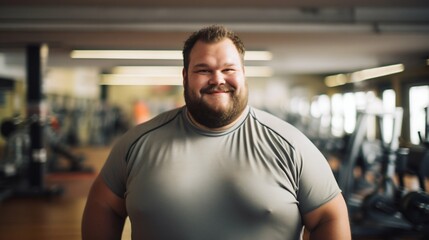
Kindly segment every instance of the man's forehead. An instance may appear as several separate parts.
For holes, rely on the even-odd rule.
[[[231,39],[227,38],[224,38],[220,40],[215,42],[206,42],[202,40],[198,40],[193,47],[190,53],[191,55],[194,53],[202,53],[195,50],[197,49],[198,50],[202,48],[206,48],[209,49],[217,45],[224,45],[225,48],[226,46],[228,50],[235,49],[235,50],[238,54],[238,51]]]
[[[205,63],[206,60],[213,59],[213,60],[218,59],[223,59],[223,65],[231,64],[229,65],[237,64],[236,61],[241,59],[240,55],[237,49],[233,43],[230,39],[227,38],[223,40],[213,43],[208,43],[203,41],[199,41],[195,44],[190,53],[190,62],[194,62],[193,66],[194,65],[198,65],[201,63]]]

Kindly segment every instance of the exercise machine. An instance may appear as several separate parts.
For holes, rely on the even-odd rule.
[[[43,122],[38,118],[33,116],[27,119],[21,119],[16,117],[2,122],[1,127],[1,134],[5,137],[6,141],[5,153],[0,160],[0,201],[13,196],[56,196],[62,194],[63,190],[60,186],[45,186],[45,181],[44,177],[46,173],[46,150],[38,139],[42,139],[43,133]]]
[[[345,158],[340,167],[338,178],[338,182],[343,192],[349,211],[352,227],[352,235],[357,236],[376,236],[385,239],[393,239],[399,236],[415,236],[426,240],[429,235],[429,195],[421,188],[417,191],[410,191],[405,188],[404,176],[408,168],[408,161],[409,149],[399,147],[399,139],[401,131],[403,108],[396,108],[394,113],[379,113],[359,112],[357,126],[349,141],[346,151]],[[368,146],[366,136],[368,119],[373,116],[380,125],[380,140],[372,143],[379,148],[369,148],[365,150],[365,146]],[[393,125],[391,131],[392,138],[387,142],[383,140],[382,121],[387,118],[393,119]],[[358,184],[365,178],[368,171],[373,171],[372,181],[368,183],[367,191],[362,191]],[[360,174],[356,174],[358,166]],[[395,184],[397,178],[400,184]]]
[[[59,194],[63,191],[58,187],[47,189],[44,185],[44,176],[48,173],[77,173],[75,172],[92,173],[94,169],[84,165],[85,156],[74,153],[57,135],[51,123],[46,121],[43,122],[37,119],[32,118],[24,119],[17,117],[4,120],[1,124],[1,134],[6,140],[5,154],[0,159],[0,177],[1,183],[0,200],[12,195],[55,195]],[[42,143],[44,151],[39,152],[42,156],[36,158],[44,160],[38,163],[44,166],[33,168],[31,157],[31,152],[32,134],[43,135],[44,142]],[[41,132],[34,132],[35,125],[43,131]]]

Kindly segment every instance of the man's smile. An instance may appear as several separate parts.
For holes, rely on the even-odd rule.
[[[232,87],[224,85],[219,85],[221,86],[209,86],[201,90],[201,93],[204,94],[216,94],[227,93],[234,92],[235,89]]]

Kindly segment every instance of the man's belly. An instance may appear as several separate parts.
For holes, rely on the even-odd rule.
[[[254,168],[238,168],[230,166],[210,164],[199,164],[182,162],[175,164],[163,164],[149,169],[143,169],[137,174],[129,179],[126,197],[127,208],[132,226],[133,239],[167,240],[208,240],[212,239],[221,240],[252,240],[299,239],[302,226],[297,201],[291,191],[283,187],[266,170]]]

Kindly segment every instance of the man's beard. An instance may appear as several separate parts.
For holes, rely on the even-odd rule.
[[[210,86],[202,90],[201,93],[202,94],[221,88],[226,89],[231,96],[231,102],[225,109],[221,108],[215,108],[201,99],[194,96],[190,93],[188,89],[188,84],[185,80],[184,95],[185,101],[189,112],[192,116],[198,123],[203,125],[209,128],[219,128],[227,125],[231,123],[239,117],[247,105],[248,99],[247,87],[246,85],[240,95],[237,93],[236,89],[230,86]]]

